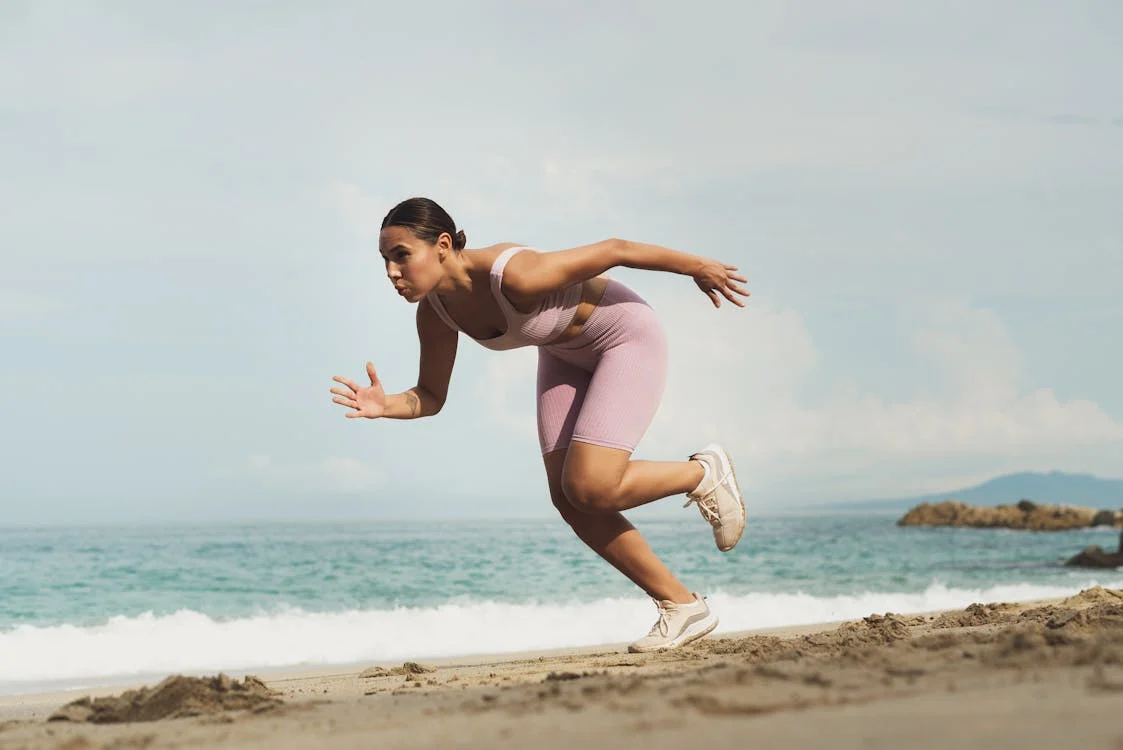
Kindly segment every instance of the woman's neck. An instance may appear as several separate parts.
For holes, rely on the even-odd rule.
[[[451,251],[443,263],[444,271],[444,277],[436,288],[436,292],[444,296],[458,296],[472,293],[474,289],[474,270],[472,261],[465,251]]]

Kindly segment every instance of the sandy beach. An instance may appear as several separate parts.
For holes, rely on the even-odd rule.
[[[740,747],[832,748],[1098,748],[1123,749],[1123,592],[1096,588],[1065,600],[971,606],[963,610],[908,616],[883,613],[844,623],[711,637],[676,652],[630,655],[622,644],[552,653],[264,675],[244,706],[219,712],[223,699],[238,693],[227,684],[214,690],[198,680],[168,679],[159,691],[123,701],[88,702],[65,710],[69,720],[48,719],[81,696],[121,696],[123,688],[0,698],[0,748],[57,748],[228,747],[238,748],[609,747],[664,748],[717,744]],[[154,711],[173,718],[93,724],[93,705],[120,712]]]

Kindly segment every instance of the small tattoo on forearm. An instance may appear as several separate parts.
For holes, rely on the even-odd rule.
[[[418,416],[420,411],[420,403],[417,395],[411,392],[407,392],[405,395],[406,399],[411,415]]]

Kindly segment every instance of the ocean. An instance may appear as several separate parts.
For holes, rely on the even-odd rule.
[[[645,634],[657,615],[649,599],[581,544],[560,521],[282,523],[70,528],[0,528],[0,695],[161,679],[169,673],[200,674],[428,659],[629,641]],[[652,546],[689,587],[706,595],[721,621],[717,632],[830,621],[888,612],[911,613],[985,602],[1065,596],[1094,585],[1123,588],[1123,571],[1065,569],[1061,561],[1091,543],[1114,549],[1119,531],[1107,529],[1036,533],[1001,530],[898,528],[895,514],[831,514],[752,517],[744,538],[732,553],[717,552],[707,525],[691,510],[680,519],[636,521]]]

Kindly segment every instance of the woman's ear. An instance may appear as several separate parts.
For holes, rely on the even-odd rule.
[[[448,254],[452,249],[452,237],[446,232],[439,234],[436,245],[437,248],[439,261],[443,263]]]

